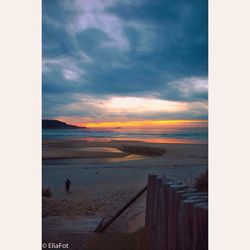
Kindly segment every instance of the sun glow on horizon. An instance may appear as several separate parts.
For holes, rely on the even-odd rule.
[[[85,126],[89,128],[132,128],[136,127],[138,128],[142,128],[149,127],[147,128],[155,127],[176,126],[180,127],[192,125],[193,126],[201,126],[207,124],[207,120],[144,120],[142,121],[123,121],[103,122],[94,122],[78,123],[75,125],[81,126]]]

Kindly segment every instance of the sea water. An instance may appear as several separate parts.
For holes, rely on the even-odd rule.
[[[99,129],[42,129],[42,135],[43,139],[76,139],[92,141],[98,141],[121,140],[134,140],[150,142],[165,143],[196,143],[207,144],[208,140],[208,127],[186,127],[184,128],[173,128],[151,129],[130,130],[122,129],[101,130]]]

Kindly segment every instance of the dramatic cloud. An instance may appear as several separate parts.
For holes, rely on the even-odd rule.
[[[95,119],[141,119],[146,117],[150,119],[207,119],[207,111],[208,86],[207,79],[207,61],[208,53],[207,42],[208,38],[207,15],[207,1],[189,0],[177,0],[173,2],[169,0],[139,0],[135,1],[125,0],[43,0],[43,116],[49,118],[63,116],[71,116]],[[130,102],[137,106],[136,113],[130,105],[125,106]]]

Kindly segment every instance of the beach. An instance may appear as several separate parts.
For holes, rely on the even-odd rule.
[[[183,182],[191,186],[199,174],[207,170],[208,162],[208,144],[166,143],[158,143],[134,140],[95,140],[63,139],[43,139],[43,162],[42,166],[43,184],[43,188],[50,188],[52,194],[50,198],[43,196],[43,216],[59,215],[64,216],[75,216],[87,214],[96,215],[105,217],[105,221],[109,219],[147,184],[147,178],[149,174],[157,174],[164,175],[168,178]],[[145,210],[146,192],[124,212],[107,230],[107,232],[132,232],[137,230],[144,225],[143,216]],[[65,193],[64,184],[66,177],[70,179],[72,183],[70,194]]]

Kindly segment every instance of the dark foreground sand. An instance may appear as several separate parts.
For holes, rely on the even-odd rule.
[[[108,219],[118,211],[125,203],[145,186],[147,182],[147,178],[149,174],[161,174],[173,179],[181,181],[191,185],[199,174],[207,169],[207,159],[208,147],[204,144],[174,144],[150,143],[135,141],[117,141],[91,142],[80,140],[66,140],[48,141],[43,141],[43,187],[49,187],[53,193],[51,198],[43,197],[43,216],[56,215],[65,215],[70,216],[88,214],[98,214]],[[107,232],[132,232],[143,226],[144,220],[143,212],[145,211],[145,193],[115,222],[108,228]],[[64,193],[64,182],[66,178],[70,178],[72,182],[72,188],[70,194]]]

